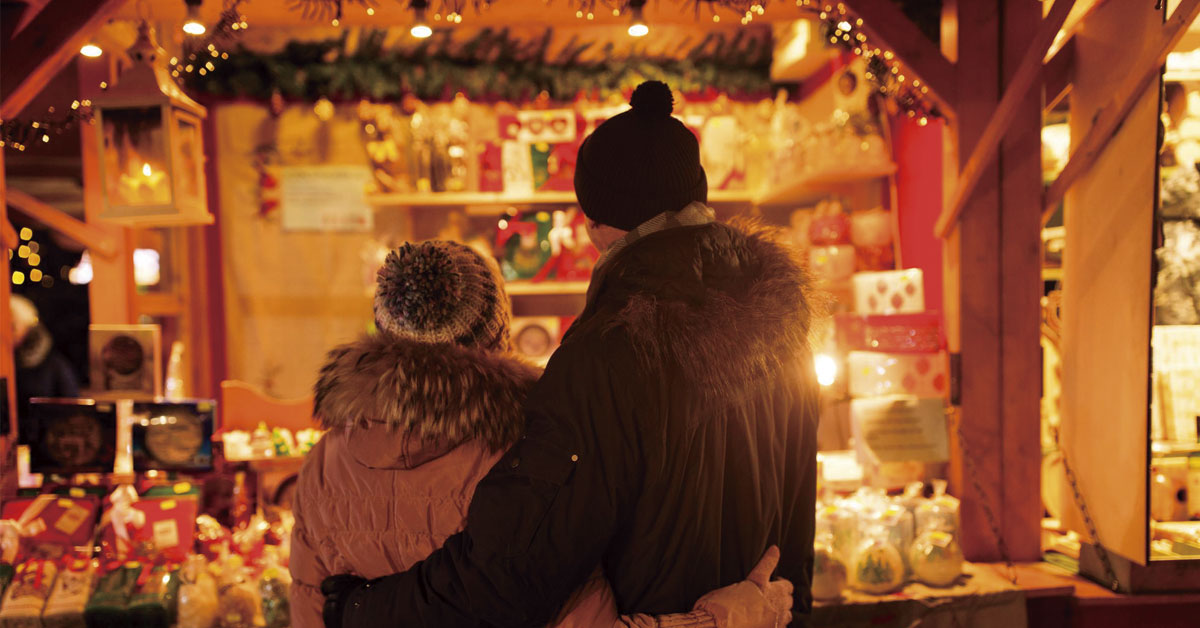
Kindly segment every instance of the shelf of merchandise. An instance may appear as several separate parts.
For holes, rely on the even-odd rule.
[[[453,207],[494,206],[499,207],[549,205],[567,205],[576,203],[575,194],[570,191],[554,191],[552,192],[540,192],[529,195],[517,195],[498,192],[444,192],[371,194],[367,195],[367,202],[377,208],[400,207]],[[715,204],[754,203],[751,192],[738,190],[714,190],[709,192],[709,202]]]
[[[589,281],[560,281],[548,280],[542,282],[520,281],[511,281],[506,283],[505,289],[510,296],[574,295],[583,295],[587,292]]]
[[[889,162],[862,168],[832,170],[796,178],[790,183],[766,190],[755,199],[757,205],[781,205],[802,203],[839,186],[888,177],[894,174],[897,168],[895,164]]]

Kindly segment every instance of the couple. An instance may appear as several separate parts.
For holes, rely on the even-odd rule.
[[[602,252],[583,310],[542,374],[512,356],[508,340],[509,306],[495,264],[466,247],[444,241],[405,246],[392,253],[380,272],[374,310],[380,334],[334,350],[317,383],[316,415],[331,430],[309,455],[299,481],[291,563],[294,627],[364,628],[379,626],[755,626],[804,625],[809,608],[815,498],[817,397],[809,346],[810,307],[805,272],[791,252],[762,231],[715,222],[695,137],[672,114],[670,89],[650,81],[633,92],[632,109],[601,124],[579,149],[574,186],[593,241]]]

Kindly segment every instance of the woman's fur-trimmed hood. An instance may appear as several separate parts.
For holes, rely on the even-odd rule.
[[[701,227],[678,228],[651,234],[633,243],[602,268],[595,306],[603,308],[606,301],[625,303],[606,326],[623,328],[630,337],[636,354],[651,369],[669,365],[685,375],[680,380],[709,402],[734,399],[756,384],[773,382],[772,373],[811,355],[810,330],[815,315],[824,309],[820,298],[812,294],[807,269],[792,246],[782,241],[780,231],[744,219],[730,224],[716,223]]]
[[[516,441],[523,429],[523,408],[526,395],[540,375],[540,370],[512,355],[485,351],[452,344],[430,344],[392,338],[385,334],[378,334],[338,347],[331,352],[315,386],[315,416],[326,429],[344,429],[385,424],[389,429],[401,431],[406,438],[450,447],[469,440],[478,440],[494,451],[506,448]]]

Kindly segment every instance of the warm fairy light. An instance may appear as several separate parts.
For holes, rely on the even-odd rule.
[[[374,16],[375,14],[375,9],[372,7],[368,7],[366,10],[367,15],[370,16]]]
[[[20,230],[19,236],[21,240],[28,240],[32,238],[33,233],[31,229],[27,227],[25,227]]]
[[[848,21],[844,20],[838,23],[838,28],[843,31],[846,32],[850,31],[852,27]]]
[[[100,56],[103,54],[103,50],[98,46],[93,43],[88,43],[81,47],[80,52],[84,57],[95,58]]]
[[[15,285],[22,285],[25,281],[25,276],[23,272],[19,271],[14,271],[12,274],[12,283]]]
[[[814,359],[814,367],[816,372],[818,383],[822,386],[832,386],[836,380],[838,369],[837,363],[832,356],[824,354],[817,354]]]

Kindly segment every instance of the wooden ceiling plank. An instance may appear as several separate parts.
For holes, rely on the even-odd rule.
[[[871,38],[880,40],[897,55],[907,68],[928,87],[934,98],[947,114],[952,115],[954,107],[955,65],[944,56],[937,45],[930,41],[890,0],[849,0],[846,4],[865,22],[861,27]]]
[[[16,116],[78,53],[80,48],[94,32],[98,30],[124,2],[120,0],[51,0],[23,30],[4,46],[8,52],[3,55],[0,70],[0,92],[4,99],[0,106],[0,118],[9,119]]]
[[[1164,23],[1159,42],[1158,52],[1152,63],[1147,63],[1143,73],[1128,76],[1114,93],[1112,100],[1097,112],[1094,123],[1087,134],[1072,152],[1065,167],[1054,182],[1048,188],[1043,199],[1042,224],[1047,222],[1076,180],[1090,169],[1131,111],[1141,95],[1157,80],[1167,56],[1174,48],[1200,12],[1200,0],[1182,0],[1170,18]]]
[[[107,259],[115,257],[117,253],[116,243],[110,237],[93,227],[22,191],[9,187],[6,200],[9,207],[82,245],[94,254]]]
[[[1076,50],[1075,39],[1071,38],[1063,44],[1053,56],[1046,61],[1042,74],[1045,93],[1044,111],[1052,111],[1058,107],[1069,93],[1074,79],[1074,69]]]
[[[1019,106],[1042,73],[1044,57],[1075,3],[1075,0],[1056,0],[1047,17],[1043,20],[1008,85],[1001,100],[960,175],[953,201],[945,208],[935,225],[936,234],[943,239],[957,221],[970,195],[979,181],[984,170],[992,159],[1000,142],[1016,114]]]

